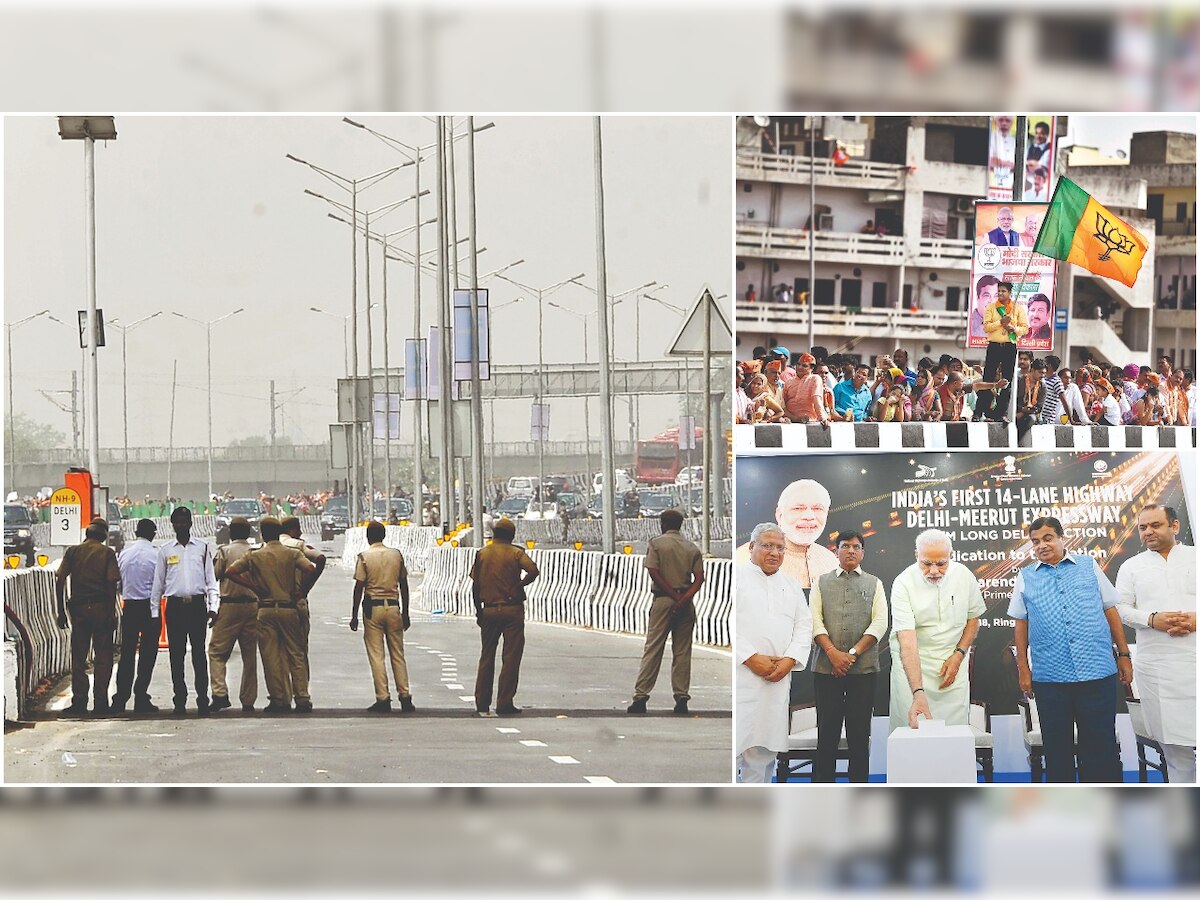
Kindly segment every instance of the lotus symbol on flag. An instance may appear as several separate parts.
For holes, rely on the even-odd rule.
[[[1107,247],[1106,251],[1099,257],[1099,261],[1105,261],[1109,259],[1114,251],[1128,255],[1134,248],[1134,242],[1125,236],[1101,214],[1097,211],[1096,218],[1096,224],[1097,230],[1094,236]]]

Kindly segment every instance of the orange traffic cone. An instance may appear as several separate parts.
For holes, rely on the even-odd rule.
[[[158,647],[160,650],[169,648],[169,643],[167,635],[166,616],[166,597],[159,602],[161,603],[160,612],[161,627],[160,636]]]

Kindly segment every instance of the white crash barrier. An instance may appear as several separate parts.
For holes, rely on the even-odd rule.
[[[192,535],[199,538],[215,537],[217,528],[215,515],[194,515],[193,520]],[[157,529],[156,538],[162,540],[167,540],[173,538],[175,532],[168,516],[149,517],[155,524]],[[123,518],[121,528],[126,541],[136,540],[135,528],[141,518]]]
[[[440,527],[424,526],[390,526],[386,526],[385,545],[400,550],[404,557],[407,569],[413,573],[425,572],[426,558],[430,550],[437,546],[437,541],[442,535]],[[357,555],[366,548],[365,526],[356,526],[346,530],[342,558],[342,565],[351,571],[354,567]],[[470,534],[469,530],[462,534],[463,540]]]
[[[651,584],[642,555],[535,549],[528,552],[542,574],[527,590],[526,615],[528,621],[588,627],[604,631],[645,634],[652,599]],[[442,546],[431,550],[426,558],[424,580],[414,602],[414,608],[456,615],[475,616],[469,574],[478,550]],[[730,560],[710,559],[705,561],[705,582],[695,601],[697,620],[694,638],[697,642],[718,646],[730,646],[730,617],[732,610],[732,564]]]
[[[579,540],[587,546],[595,547],[603,542],[603,522],[598,519],[573,519],[569,521],[565,542],[562,522],[558,520],[534,520],[520,519],[515,521],[517,528],[517,542],[522,543],[526,540],[533,540],[540,544],[570,544]],[[644,543],[661,533],[660,521],[656,518],[618,518],[615,523],[615,536],[618,543]],[[722,517],[712,519],[711,534],[713,540],[731,540],[731,517]],[[686,519],[681,533],[690,540],[698,543],[702,538],[702,522],[695,517]]]
[[[3,588],[5,619],[5,640],[15,643],[16,716],[24,718],[31,692],[45,679],[58,677],[70,672],[70,627],[61,630],[56,623],[55,574],[58,564],[56,560],[51,566],[11,570],[3,572]],[[120,611],[118,607],[114,649],[120,649]],[[14,711],[6,708],[6,716],[12,716]]]

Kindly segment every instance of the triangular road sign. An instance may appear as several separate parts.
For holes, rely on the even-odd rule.
[[[706,305],[710,312],[710,353],[720,355],[732,355],[733,335],[727,319],[711,293],[709,287],[705,284],[670,345],[667,354],[671,356],[703,356],[705,351],[704,345],[705,313]]]

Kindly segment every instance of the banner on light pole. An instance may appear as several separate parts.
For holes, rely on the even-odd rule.
[[[472,377],[472,366],[475,344],[473,337],[470,290],[454,290],[453,315],[454,378],[459,381],[469,381]],[[479,375],[481,380],[490,380],[490,349],[488,289],[479,289],[478,298],[480,334],[478,343],[480,354]]]
[[[398,440],[400,436],[400,405],[401,395],[394,393],[374,393],[373,398],[373,433],[376,439]]]
[[[696,450],[695,431],[695,416],[680,416],[679,424],[678,448],[682,450]]]
[[[428,394],[427,358],[427,347],[425,339],[415,338],[405,340],[404,389],[404,400],[417,400],[426,399]]]
[[[531,416],[530,441],[535,442],[544,442],[549,440],[550,422],[550,408],[549,404],[534,402],[531,406]]]

